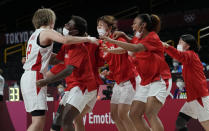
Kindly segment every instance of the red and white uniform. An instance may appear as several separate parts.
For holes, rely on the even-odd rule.
[[[95,77],[97,86],[97,91],[100,84],[101,86],[103,83],[103,82],[100,77],[99,72],[98,70],[100,69],[98,68],[104,66],[105,62],[103,58],[102,58],[100,54],[101,50],[98,48],[101,47],[95,44],[87,43],[85,43],[85,45],[88,51],[91,65],[92,69],[93,72]]]
[[[53,44],[50,45],[46,47],[41,47],[39,43],[39,33],[45,29],[36,29],[36,30],[31,36],[28,42],[26,53],[26,61],[23,67],[25,71],[21,78],[21,89],[25,106],[27,112],[31,112],[35,110],[47,110],[46,96],[47,92],[47,88],[46,86],[41,88],[36,87],[36,81],[45,77],[45,73],[47,72],[48,68],[48,64],[50,59],[53,46]]]
[[[208,91],[206,78],[203,71],[203,66],[198,56],[195,52],[190,50],[182,52],[181,51],[177,51],[174,47],[169,46],[169,47],[165,49],[166,53],[183,64],[183,68],[182,72],[186,88],[187,96],[187,101],[183,107],[182,106],[181,112],[182,112],[200,121],[204,121],[209,120],[209,93]]]
[[[99,67],[103,66],[104,64],[104,60],[100,57],[99,52],[100,54],[99,46],[98,46],[94,44],[85,43],[85,45],[88,50],[89,55],[90,59],[93,72],[94,73],[97,85],[98,86],[94,88],[98,90],[99,86],[99,85],[103,84],[103,82],[100,77],[99,75],[98,68]],[[57,74],[64,69],[65,69],[65,64],[57,64],[59,65],[55,65],[50,71],[54,74],[56,75]],[[62,49],[59,52],[57,57],[59,58],[57,59],[64,60],[61,58],[65,56],[64,54],[68,55],[67,54],[68,52],[69,51],[65,50],[66,45],[63,45]],[[96,102],[97,97],[96,99],[96,97],[90,101],[87,105],[88,105],[92,110]],[[69,76],[64,80],[69,81],[67,80],[71,78],[70,76]]]
[[[161,76],[163,80],[167,82],[168,80],[172,78],[171,75],[170,69],[167,63],[165,62],[163,62],[161,66],[162,66],[161,69]],[[157,54],[164,60],[165,60],[164,51],[165,53],[164,48],[160,47],[161,48],[157,50],[159,51],[154,52]],[[134,36],[132,40],[132,43],[135,44],[140,43],[140,39],[138,37]],[[151,34],[150,38],[151,37],[154,35],[156,37],[156,41],[157,39],[158,41],[159,46],[161,42],[159,43],[159,40],[154,32],[153,33],[153,34],[151,32],[150,36]],[[172,83],[168,85],[168,83],[166,83],[167,88],[169,88],[170,85],[172,85]],[[133,59],[136,57],[134,56],[135,57],[131,59]]]
[[[161,76],[164,81],[165,81],[167,89],[168,89],[168,91],[171,89],[172,85],[172,78],[169,66],[168,65],[166,62],[163,62],[162,66],[161,64]],[[165,60],[164,52],[165,52],[164,50],[163,52],[161,47],[160,51],[155,52],[164,60]],[[132,38],[132,43],[135,44],[139,43],[139,38],[135,36]],[[132,61],[134,62],[133,59]]]
[[[128,53],[120,54],[104,53],[103,57],[109,66],[110,74],[108,78],[116,81],[116,82],[113,88],[113,92],[111,100],[112,105],[113,104],[131,104],[134,96],[135,95],[136,83],[136,82],[140,80],[136,80],[139,79],[134,72],[135,72],[135,68],[134,66],[128,57]],[[118,48],[118,46],[107,42],[108,43],[105,43],[108,48]],[[116,39],[119,41],[124,41],[125,43],[125,39],[121,38]]]
[[[61,50],[65,50],[59,52],[56,57],[58,59],[64,61],[65,66],[70,65],[74,66],[75,68],[71,75],[70,74],[69,80],[67,77],[66,81],[68,85],[68,87],[64,90],[68,91],[75,86],[79,86],[82,91],[85,92],[86,88],[89,92],[95,90],[96,86],[95,78],[92,70],[91,63],[88,52],[88,50],[83,42],[80,44],[76,44],[67,46],[67,45],[62,48]],[[94,82],[91,81],[95,80],[94,81]]]
[[[96,88],[94,88],[98,91],[99,90],[99,86],[103,84],[103,82],[100,77],[99,72],[99,67],[100,67],[104,66],[105,62],[103,58],[100,55],[100,50],[98,45],[89,43],[85,43],[85,45],[88,51],[89,56],[92,69],[96,82]],[[96,102],[97,98],[98,97],[94,97],[87,105],[91,108],[92,111],[93,109],[93,108]]]
[[[166,81],[169,80],[170,84],[171,82],[171,76],[169,68],[165,60],[164,55],[164,49],[161,42],[159,37],[158,36],[155,32],[150,32],[145,38],[141,38],[137,40],[135,40],[135,44],[139,43],[144,45],[147,50],[143,52],[141,52],[135,53],[135,57],[133,59],[133,63],[134,63],[139,74],[141,78],[141,82],[139,87],[138,85],[138,89],[136,89],[136,94],[134,98],[134,100],[138,100],[146,103],[149,96],[156,96],[157,100],[158,99],[163,105],[171,89],[171,83],[170,86],[165,86],[168,85]]]
[[[67,103],[72,105],[78,109],[81,113],[87,103],[92,109],[94,105],[95,105],[97,93],[97,83],[96,83],[94,74],[92,70],[91,63],[88,50],[85,45],[82,42],[81,44],[71,45],[63,45],[56,58],[63,61],[65,66],[72,65],[75,67],[75,68],[71,75],[65,78],[67,86],[68,87],[64,90],[66,91],[60,103],[61,104],[65,105]],[[60,65],[55,67],[56,68],[61,68],[57,70],[59,70],[64,69],[63,65]],[[55,73],[57,73],[54,68],[52,68],[51,71]]]
[[[26,53],[26,61],[23,67],[26,71],[30,70],[37,71],[43,74],[44,72],[45,74],[48,70],[48,65],[51,55],[53,47],[53,44],[52,44],[49,46],[44,48],[39,45],[38,46],[37,40],[40,40],[38,39],[37,39],[41,31],[45,30],[43,29],[37,29],[32,35],[29,40],[28,43]]]

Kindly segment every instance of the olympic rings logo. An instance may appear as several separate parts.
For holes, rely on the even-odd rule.
[[[184,19],[186,23],[190,23],[194,22],[195,18],[196,18],[195,14],[185,14],[184,17]]]

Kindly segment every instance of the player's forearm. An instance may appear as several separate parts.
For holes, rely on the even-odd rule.
[[[111,42],[113,43],[124,49],[128,51],[135,52],[140,52],[145,50],[145,47],[141,44],[136,44],[138,45],[134,44],[128,43],[120,41],[114,40]]]
[[[183,62],[185,60],[184,55],[184,53],[179,51],[175,48],[171,46],[167,46],[169,47],[166,47],[165,51],[168,55],[177,60],[180,62]]]
[[[87,37],[82,37],[70,36],[66,36],[66,42],[63,44],[74,44],[86,42],[90,42],[89,38]]]
[[[114,54],[122,54],[127,53],[125,52],[127,51],[122,48],[115,48],[113,49],[109,49],[108,52]]]
[[[47,84],[53,83],[57,81],[59,81],[63,79],[72,74],[73,70],[74,70],[74,66],[67,66],[65,69],[56,75],[53,76],[49,78],[47,78],[44,80],[48,83]]]

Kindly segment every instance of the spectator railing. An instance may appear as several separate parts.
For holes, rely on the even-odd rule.
[[[25,56],[26,43],[22,43],[24,44],[17,44],[13,46],[8,47],[4,49],[4,62],[6,65],[7,61],[7,57],[10,55],[14,54],[18,52],[21,52],[23,57],[24,56]]]
[[[209,29],[209,26],[199,29],[197,34],[198,36],[198,43],[200,46],[200,39],[205,38],[203,37],[209,36],[209,33],[205,33],[201,35],[200,33],[204,31]]]

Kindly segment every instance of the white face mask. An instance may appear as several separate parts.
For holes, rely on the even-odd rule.
[[[135,34],[135,37],[140,38],[141,33],[137,31]]]
[[[176,85],[180,88],[178,89],[183,90],[184,86],[185,88],[185,83],[183,82],[176,82]]]
[[[64,26],[63,31],[63,35],[65,36],[69,35],[69,30],[67,30]]]
[[[179,51],[183,51],[183,46],[178,44],[177,47],[178,52]]]
[[[103,28],[99,29],[98,27],[97,29],[97,33],[98,31],[99,36],[104,36],[106,34],[106,30]]]

